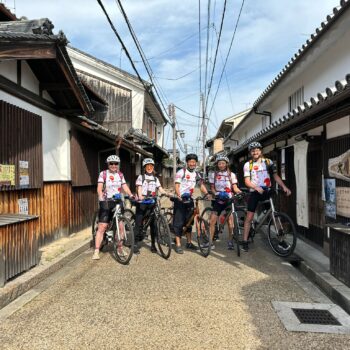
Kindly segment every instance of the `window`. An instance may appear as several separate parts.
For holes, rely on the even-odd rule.
[[[294,92],[288,99],[288,109],[290,113],[293,109],[304,103],[304,87],[301,87],[301,88]]]

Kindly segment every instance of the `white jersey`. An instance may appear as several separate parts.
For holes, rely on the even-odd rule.
[[[187,168],[185,169],[180,169],[176,174],[175,179],[175,183],[179,183],[180,185],[180,196],[181,196],[185,193],[190,193],[188,194],[192,195],[195,187],[198,180],[202,180],[199,174],[195,171],[190,172]]]
[[[250,177],[251,182],[256,186],[262,187],[271,187],[271,181],[269,168],[271,169],[272,173],[276,173],[277,171],[276,167],[272,160],[267,160],[269,161],[269,165],[267,165],[267,162],[261,159],[257,160],[259,161],[251,163],[249,161],[245,163],[244,167],[243,168],[244,173],[244,177]],[[251,189],[251,191],[255,191],[253,190]]]
[[[214,185],[215,189],[215,194],[219,194],[219,192],[224,192],[228,193],[228,194],[231,199],[232,195],[232,185],[238,183],[236,175],[232,172],[224,171],[220,171],[218,172],[211,172],[209,175],[209,183]]]
[[[98,183],[105,183],[105,188],[103,194],[104,200],[110,199],[116,194],[120,193],[122,185],[126,183],[123,175],[120,171],[114,172],[114,173],[108,170],[107,170],[100,172],[98,179]]]
[[[162,186],[161,185],[158,178],[153,175],[150,175],[147,174],[143,175],[139,175],[136,181],[136,186],[142,186],[142,195],[145,196],[155,196],[158,188]]]

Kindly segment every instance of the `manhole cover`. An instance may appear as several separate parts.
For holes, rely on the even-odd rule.
[[[297,317],[301,323],[306,324],[327,325],[341,325],[337,319],[327,310],[313,309],[308,309],[292,308],[292,310]]]

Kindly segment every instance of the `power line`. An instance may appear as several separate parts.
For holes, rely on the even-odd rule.
[[[242,11],[245,1],[246,0],[242,0],[242,2],[237,20],[235,26],[235,27],[230,44],[228,52],[226,56],[225,62],[221,73],[218,86],[215,94],[211,108],[209,114],[209,119],[213,109],[217,96],[221,83],[224,71],[225,71],[226,66],[231,50],[232,46],[235,36],[239,22]]]
[[[227,0],[225,0],[223,9],[221,21],[219,33],[217,40],[216,50],[215,52],[213,66],[210,81],[207,94],[206,97],[206,101],[207,101],[209,96],[213,80],[213,78],[215,70],[216,62],[219,48],[222,32],[225,15],[226,10],[226,6]],[[205,108],[205,112],[206,110],[208,108]],[[206,106],[204,107],[207,107],[207,103]],[[215,26],[214,29],[215,31]]]
[[[201,116],[193,114],[189,112],[188,112],[185,110],[176,105],[175,106],[176,108],[180,110],[184,113],[197,118],[201,118],[199,117]]]
[[[158,77],[155,78],[159,79],[164,80],[176,81],[188,76],[197,71],[200,67],[198,67],[193,70],[179,77],[175,78]]]

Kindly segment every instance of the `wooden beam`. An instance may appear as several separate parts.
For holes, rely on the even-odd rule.
[[[69,90],[73,89],[70,86],[64,83],[40,83],[39,86],[40,89],[48,91],[56,91]]]
[[[27,43],[24,45],[18,46],[20,45],[13,45],[17,43],[2,43],[0,49],[0,59],[11,59],[15,60],[28,59],[56,59],[56,49],[54,44],[45,44]]]
[[[21,86],[22,78],[22,62],[23,61],[19,60],[17,62],[17,83],[20,87]]]

